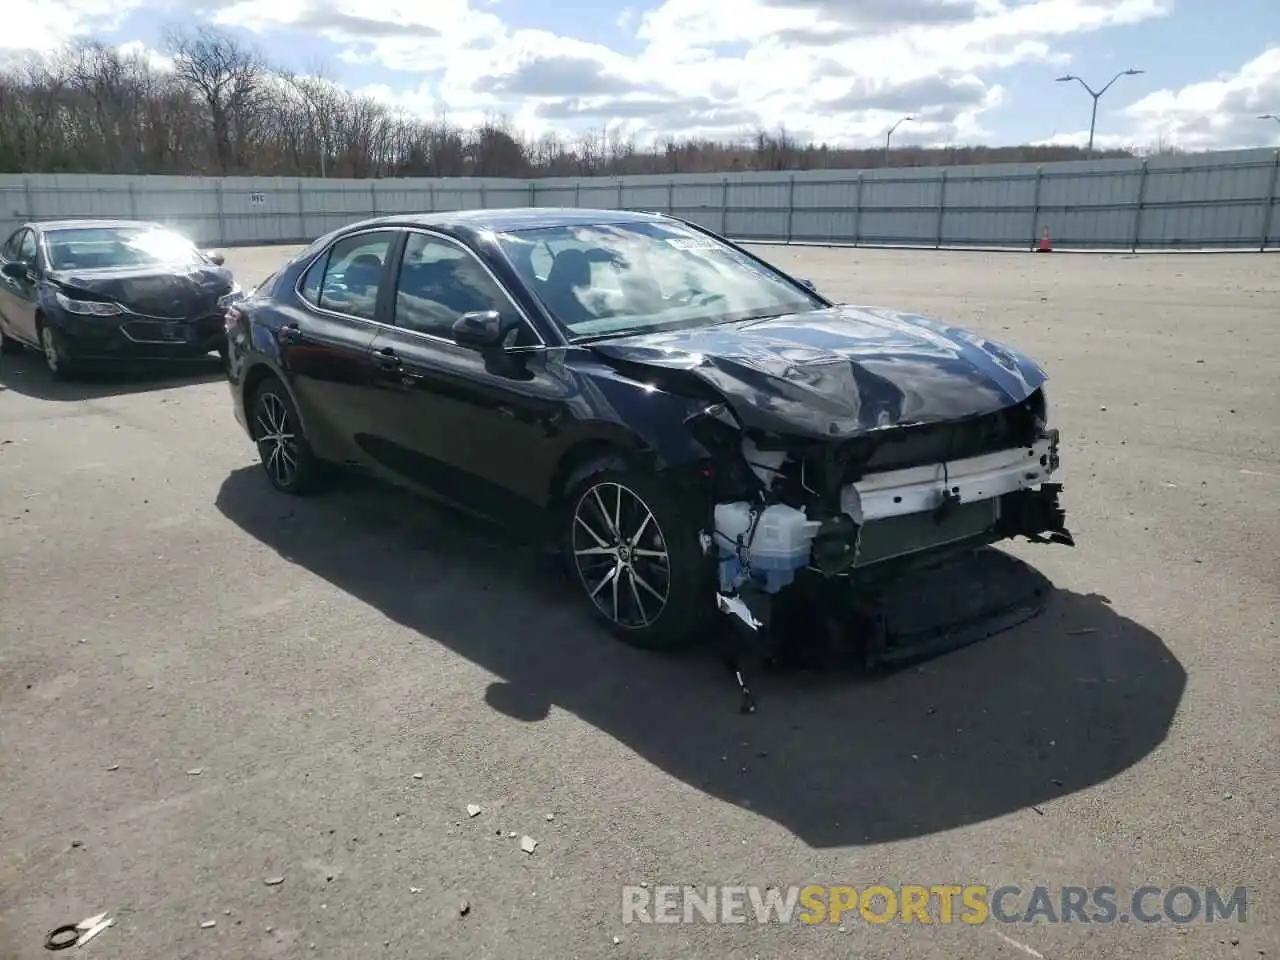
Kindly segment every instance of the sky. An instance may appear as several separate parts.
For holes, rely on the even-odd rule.
[[[1144,71],[1119,77],[1098,102],[1095,145],[1149,148],[1165,145],[1195,150],[1280,145],[1280,123],[1258,115],[1280,113],[1280,0],[4,0],[8,23],[23,25],[0,34],[0,56],[47,51],[78,36],[146,52],[163,67],[165,29],[209,22],[255,46],[279,67],[323,76],[425,118],[444,112],[466,126],[498,112],[528,135],[620,128],[646,143],[667,136],[733,137],[761,127],[836,145],[883,145],[888,127],[908,115],[893,135],[894,145],[1085,143],[1093,100],[1080,83],[1056,78],[1075,74],[1097,91],[1121,70]]]

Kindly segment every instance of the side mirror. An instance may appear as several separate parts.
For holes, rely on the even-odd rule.
[[[805,278],[796,278],[799,284],[812,292],[817,293],[817,289],[816,286],[812,280]]]
[[[452,325],[452,336],[455,342],[462,346],[482,350],[497,346],[506,332],[501,316],[497,311],[490,310],[465,313]]]
[[[25,280],[29,275],[29,269],[28,265],[20,261],[9,261],[4,264],[0,271],[5,277],[15,280]]]
[[[225,256],[220,251],[214,250],[208,250],[204,252],[205,257],[210,260],[213,264],[220,266],[225,265]]]

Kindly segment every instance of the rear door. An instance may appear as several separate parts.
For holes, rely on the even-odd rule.
[[[450,237],[421,230],[407,232],[388,315],[393,327],[381,330],[373,345],[373,359],[379,370],[382,415],[376,453],[382,465],[454,503],[504,521],[519,523],[540,500],[558,448],[553,438],[571,392],[568,379],[550,368],[541,338],[496,279],[468,248]],[[495,310],[514,325],[507,349],[488,356],[452,341],[451,324],[465,312]]]
[[[360,460],[356,436],[370,420],[375,387],[370,351],[389,286],[389,265],[401,231],[383,228],[347,235],[335,241],[317,258],[303,276],[298,288],[301,303],[285,308],[281,333],[281,360],[289,375],[304,416],[310,419],[312,439],[323,455],[340,460]]]

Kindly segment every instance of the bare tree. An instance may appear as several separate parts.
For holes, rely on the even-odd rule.
[[[632,173],[698,173],[746,169],[783,170],[869,167],[882,164],[882,148],[851,149],[800,143],[785,129],[744,131],[740,137],[719,140],[666,137],[646,150],[620,125],[605,125],[577,136],[550,132],[533,141],[522,136],[504,116],[489,116],[474,130],[461,130],[444,111],[431,119],[415,118],[342,88],[319,63],[298,74],[277,70],[258,52],[217,30],[202,27],[168,34],[174,70],[158,69],[144,57],[92,42],[71,45],[55,57],[25,57],[0,70],[0,172],[162,173],[170,174],[238,173],[264,175],[367,177],[410,176],[617,176]],[[1042,162],[1083,157],[1079,148],[1058,146],[987,147],[895,148],[894,166],[1012,161]],[[1131,156],[1127,151],[1109,151],[1104,156]]]
[[[257,115],[267,100],[269,75],[265,62],[258,53],[242,45],[229,35],[212,27],[202,26],[189,33],[171,32],[166,38],[167,47],[174,59],[176,77],[202,99],[208,111],[212,127],[213,145],[219,167],[224,174],[245,169],[248,165],[247,140],[261,118]]]

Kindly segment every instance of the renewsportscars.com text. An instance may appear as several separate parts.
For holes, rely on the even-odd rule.
[[[1114,886],[1001,886],[944,884],[865,887],[810,885],[783,888],[751,886],[625,886],[622,891],[623,923],[800,923],[809,924],[866,922],[872,924],[986,924],[1074,923],[1078,924],[1246,922],[1248,894],[1244,886],[1225,891],[1214,887],[1144,885],[1125,892]]]

